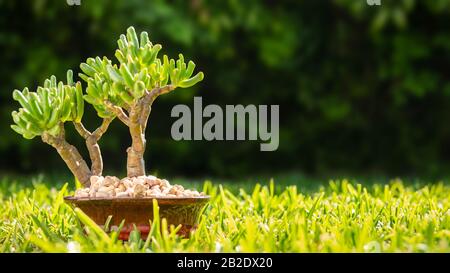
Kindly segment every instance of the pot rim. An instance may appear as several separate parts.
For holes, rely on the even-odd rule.
[[[153,199],[156,199],[159,205],[164,204],[169,204],[178,205],[198,203],[204,203],[210,200],[210,195],[203,195],[205,196],[187,197],[163,197],[165,196],[157,197],[137,197],[139,198],[131,197],[122,197],[118,198],[110,197],[85,197],[65,196],[64,199],[66,202],[73,203],[103,203],[126,204],[153,204]]]

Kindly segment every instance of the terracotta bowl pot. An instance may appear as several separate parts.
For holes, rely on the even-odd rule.
[[[150,230],[150,225],[149,220],[153,220],[153,198],[158,202],[160,218],[166,218],[169,225],[182,225],[178,233],[183,236],[188,237],[191,231],[195,229],[200,215],[206,207],[210,198],[209,196],[189,197],[171,197],[167,198],[163,197],[155,198],[146,197],[140,198],[106,198],[100,197],[96,198],[88,197],[80,197],[66,196],[64,200],[74,206],[79,208],[95,222],[101,226],[105,224],[109,215],[112,215],[110,226],[111,228],[118,227],[124,218],[125,223],[119,235],[119,239],[124,240],[128,240],[129,234],[133,230],[135,225],[141,233],[141,237],[145,240]]]

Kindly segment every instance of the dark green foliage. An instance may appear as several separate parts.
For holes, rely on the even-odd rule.
[[[148,138],[153,145],[147,159],[153,167],[162,171],[185,174],[208,173],[217,175],[250,173],[259,171],[296,168],[318,172],[341,169],[357,171],[375,170],[432,173],[447,171],[450,164],[450,126],[450,83],[449,79],[450,49],[450,1],[382,0],[381,7],[368,6],[365,1],[344,0],[332,1],[130,1],[82,1],[81,6],[69,6],[63,1],[0,1],[0,58],[4,64],[0,67],[0,119],[7,121],[12,110],[11,90],[24,86],[37,86],[49,75],[55,74],[59,79],[64,77],[63,71],[75,67],[88,56],[106,56],[112,60],[116,45],[110,41],[132,24],[136,29],[149,31],[152,41],[184,53],[187,59],[195,55],[197,65],[209,75],[202,83],[190,90],[174,93],[160,100],[152,110],[151,127]],[[280,104],[280,147],[276,152],[260,153],[256,142],[176,142],[170,139],[170,108],[177,103],[192,104],[193,94],[203,96],[204,104]],[[4,168],[15,167],[22,171],[42,168],[39,164],[60,163],[56,155],[51,155],[46,162],[40,163],[33,160],[35,153],[51,153],[39,143],[23,142],[9,127],[9,122],[2,122],[0,126],[0,165]],[[129,143],[127,130],[117,124],[103,141],[106,169],[122,166],[124,162],[116,162]],[[95,127],[95,111],[86,109],[85,119]],[[160,55],[176,56],[177,52],[167,52],[162,48]],[[145,36],[135,40],[145,40]]]

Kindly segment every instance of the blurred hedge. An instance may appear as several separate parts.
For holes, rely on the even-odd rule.
[[[12,89],[36,85],[52,74],[62,78],[67,68],[78,69],[78,64],[89,56],[104,55],[112,58],[118,36],[130,25],[149,32],[152,40],[162,44],[164,53],[174,54],[181,52],[196,61],[199,68],[205,72],[206,78],[196,89],[180,91],[159,99],[153,108],[148,135],[147,165],[151,170],[169,174],[191,175],[195,174],[234,175],[292,169],[314,172],[335,170],[431,173],[446,171],[450,163],[450,83],[449,79],[450,49],[450,0],[383,0],[380,7],[368,6],[365,0],[307,1],[262,1],[250,0],[206,1],[198,0],[182,1],[93,1],[81,0],[81,6],[70,6],[64,1],[14,1],[0,0],[0,99],[0,169],[26,172],[44,169],[63,169],[57,154],[38,140],[27,141],[10,131],[10,112],[17,106],[11,99]],[[202,95],[204,104],[280,104],[280,146],[276,152],[259,152],[259,142],[237,142],[173,141],[170,137],[170,127],[174,120],[170,116],[171,107],[179,103],[192,104],[193,95]],[[129,137],[125,128],[116,122],[102,142],[107,168],[123,172]],[[91,110],[85,118],[90,129],[99,122]],[[68,125],[70,141],[83,145]]]

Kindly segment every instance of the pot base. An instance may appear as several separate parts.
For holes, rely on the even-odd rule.
[[[140,198],[93,198],[68,196],[64,198],[65,202],[69,203],[73,206],[78,207],[96,223],[101,226],[105,224],[109,216],[112,216],[110,223],[110,227],[119,226],[122,220],[126,220],[124,226],[120,232],[119,239],[124,240],[128,240],[130,234],[133,230],[135,225],[140,232],[142,239],[146,239],[150,229],[150,222],[153,218],[153,202],[154,198],[158,202],[160,219],[166,218],[168,225],[172,225],[177,226],[181,224],[181,228],[178,232],[179,236],[189,237],[190,232],[196,229],[198,218],[205,208],[210,198],[209,196],[191,197],[150,198],[146,197]]]
[[[134,231],[136,226],[136,230],[140,232],[140,235],[142,240],[146,240],[150,231],[151,227],[150,225],[127,225],[129,226],[124,226],[120,232],[118,238],[119,240],[128,241],[130,235],[132,231]],[[178,230],[177,234],[182,237],[187,238],[189,238],[190,235],[197,227],[196,223],[194,226],[186,225],[182,225],[180,229]]]

